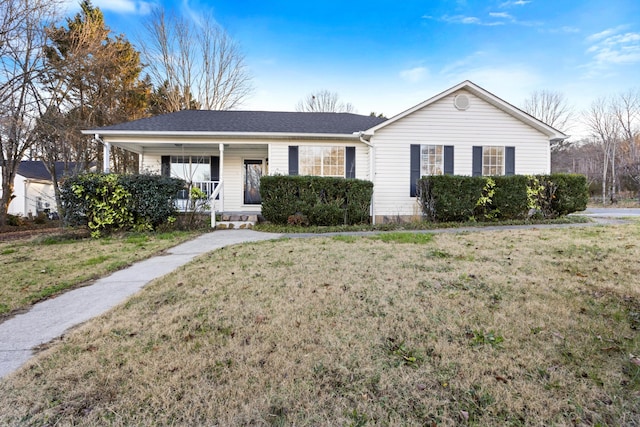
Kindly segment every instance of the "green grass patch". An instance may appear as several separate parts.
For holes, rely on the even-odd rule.
[[[96,257],[88,259],[84,262],[85,267],[86,266],[92,266],[100,264],[111,258],[111,256],[107,255],[103,255]]]
[[[470,227],[486,227],[516,225],[570,224],[574,224],[589,223],[593,221],[590,218],[578,215],[571,215],[563,217],[551,219],[537,219],[500,221],[484,222],[471,221],[463,222],[433,222],[421,221],[400,223],[377,224],[373,225],[369,224],[332,226],[304,226],[278,225],[267,223],[255,224],[254,230],[259,231],[277,233],[289,233],[293,234],[302,233],[311,233],[316,234],[342,232],[385,231],[403,231],[444,229]]]
[[[181,232],[161,233],[160,237],[152,233],[121,234],[103,239],[91,239],[76,231],[66,232],[10,242],[0,242],[0,252],[4,268],[0,269],[0,305],[4,314],[26,308],[33,303],[77,286],[92,279],[111,273],[162,251],[197,234],[192,232]]]
[[[427,233],[394,232],[389,232],[387,233],[383,233],[371,236],[368,236],[369,239],[374,240],[378,240],[389,243],[418,244],[425,244],[429,243],[433,241],[433,234]]]

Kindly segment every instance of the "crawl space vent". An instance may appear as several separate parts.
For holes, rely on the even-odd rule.
[[[464,94],[461,94],[454,97],[454,104],[457,109],[462,111],[468,109],[470,104],[470,101],[468,96]]]

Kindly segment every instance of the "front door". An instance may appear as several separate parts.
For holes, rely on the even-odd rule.
[[[262,160],[244,160],[244,204],[261,204],[260,189],[260,180],[262,173],[263,164]]]

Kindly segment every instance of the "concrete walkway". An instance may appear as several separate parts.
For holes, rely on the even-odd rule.
[[[168,273],[185,264],[200,255],[228,245],[280,238],[279,234],[257,232],[250,230],[221,230],[214,233],[208,233],[172,248],[162,255],[150,258],[98,280],[94,284],[67,292],[59,296],[34,305],[28,312],[17,315],[0,324],[0,379],[16,370],[32,356],[34,348],[64,334],[66,330],[101,314],[121,303],[151,281]]]
[[[33,354],[33,349],[64,334],[66,330],[101,314],[121,303],[137,292],[150,281],[169,273],[200,255],[229,245],[264,240],[276,239],[284,236],[292,238],[323,237],[340,234],[361,235],[375,234],[380,232],[364,232],[313,234],[281,234],[257,232],[252,230],[220,230],[213,233],[208,233],[170,249],[162,255],[145,260],[98,280],[94,284],[67,292],[55,298],[44,301],[35,305],[27,312],[16,316],[0,324],[0,379],[19,369]],[[618,219],[613,221],[602,217],[611,217],[610,213],[601,212],[592,216],[596,222],[568,224],[471,227],[414,231],[426,233],[447,233],[515,229],[576,227],[625,222]]]

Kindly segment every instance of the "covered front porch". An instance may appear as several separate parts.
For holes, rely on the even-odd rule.
[[[147,141],[118,141],[116,145],[137,153],[139,157],[140,173],[158,174],[183,179],[186,183],[186,187],[177,194],[176,206],[179,211],[186,212],[195,211],[211,213],[212,226],[216,226],[216,215],[238,213],[257,217],[261,211],[261,201],[259,188],[261,176],[269,173],[269,162],[270,144],[259,144],[242,141],[237,142],[214,143],[210,141],[192,141],[178,143],[164,140]],[[110,146],[111,142],[104,142],[104,169],[108,172]]]

